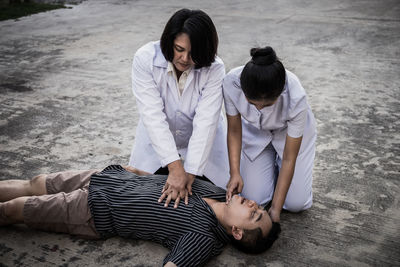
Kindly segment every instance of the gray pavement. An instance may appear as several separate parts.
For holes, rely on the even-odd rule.
[[[100,168],[111,163],[127,163],[134,138],[138,115],[135,102],[130,89],[130,70],[133,53],[144,43],[159,38],[164,25],[173,12],[183,7],[203,9],[211,16],[216,25],[220,39],[219,55],[224,59],[227,71],[236,66],[244,64],[249,58],[248,52],[251,47],[267,45],[273,46],[287,68],[297,74],[308,94],[308,99],[317,120],[319,133],[314,172],[314,206],[309,210],[299,214],[283,213],[282,218],[282,235],[270,251],[258,256],[245,255],[228,246],[221,255],[209,262],[208,266],[400,266],[400,48],[400,2],[396,0],[362,0],[227,1],[160,1],[88,0],[71,8],[43,13],[19,19],[0,22],[0,179],[28,179],[37,174],[70,169]],[[168,250],[154,243],[116,238],[103,241],[87,241],[66,235],[46,233],[28,229],[24,226],[0,227],[0,266],[155,266],[160,265]]]

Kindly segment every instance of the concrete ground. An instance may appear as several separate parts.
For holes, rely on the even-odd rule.
[[[314,172],[314,206],[309,210],[299,214],[284,213],[281,218],[283,231],[281,237],[269,251],[259,256],[246,255],[228,246],[221,255],[211,260],[207,266],[400,266],[400,2],[396,0],[323,0],[319,1],[299,0],[212,1],[88,0],[70,8],[43,13],[19,19],[0,22],[0,179],[28,179],[37,174],[70,169],[100,168],[111,163],[127,163],[134,138],[138,115],[135,102],[130,89],[130,70],[133,53],[142,45],[149,41],[158,39],[167,20],[173,12],[183,7],[202,9],[212,17],[220,37],[219,55],[224,59],[227,71],[248,61],[250,47],[268,45],[273,46],[287,68],[297,74],[308,94],[308,99],[317,120],[319,134]],[[46,233],[28,229],[24,226],[0,227],[0,266],[159,266],[168,251],[160,245],[147,242],[114,238],[104,241],[87,241],[66,235]]]

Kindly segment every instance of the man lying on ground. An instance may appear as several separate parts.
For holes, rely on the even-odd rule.
[[[193,195],[189,196],[188,204],[173,208],[171,203],[167,209],[164,204],[157,202],[168,175],[153,175],[139,176],[140,172],[120,165],[112,165],[99,172],[94,170],[84,171],[70,171],[37,176],[30,180],[12,180],[0,181],[0,226],[19,223],[23,223],[32,228],[48,231],[67,233],[88,238],[105,238],[116,236],[154,241],[163,245],[171,250],[164,260],[163,266],[195,266],[204,264],[211,257],[221,253],[224,245],[229,242],[246,252],[259,253],[269,248],[278,237],[281,225],[272,222],[267,212],[255,202],[236,195],[227,204],[225,200],[226,191],[208,182],[196,179],[192,187]]]

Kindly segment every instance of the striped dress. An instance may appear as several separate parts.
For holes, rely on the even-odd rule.
[[[164,208],[164,203],[158,203],[162,188],[165,183],[167,176],[161,175],[139,176],[124,169],[118,164],[106,167],[102,172],[92,175],[90,183],[88,201],[94,220],[96,229],[101,236],[105,238],[115,236],[153,241],[161,244],[171,250],[164,260],[164,264],[170,261],[179,266],[197,266],[202,265],[211,257],[221,253],[224,245],[229,242],[229,236],[217,219],[214,212],[202,198],[211,198],[221,201],[225,201],[225,190],[204,181],[196,179],[192,186],[193,195],[189,197],[189,205],[182,203],[175,210],[171,202],[168,208]]]

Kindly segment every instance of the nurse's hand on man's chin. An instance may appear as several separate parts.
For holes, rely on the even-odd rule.
[[[268,211],[268,212],[270,216],[272,221],[275,222],[280,222],[280,211],[278,211],[276,210],[271,207]]]
[[[230,179],[227,185],[226,199],[226,203],[228,203],[231,199],[234,194],[238,194],[241,193],[243,188],[244,184],[243,180],[240,174],[235,174],[237,175],[231,175]]]

